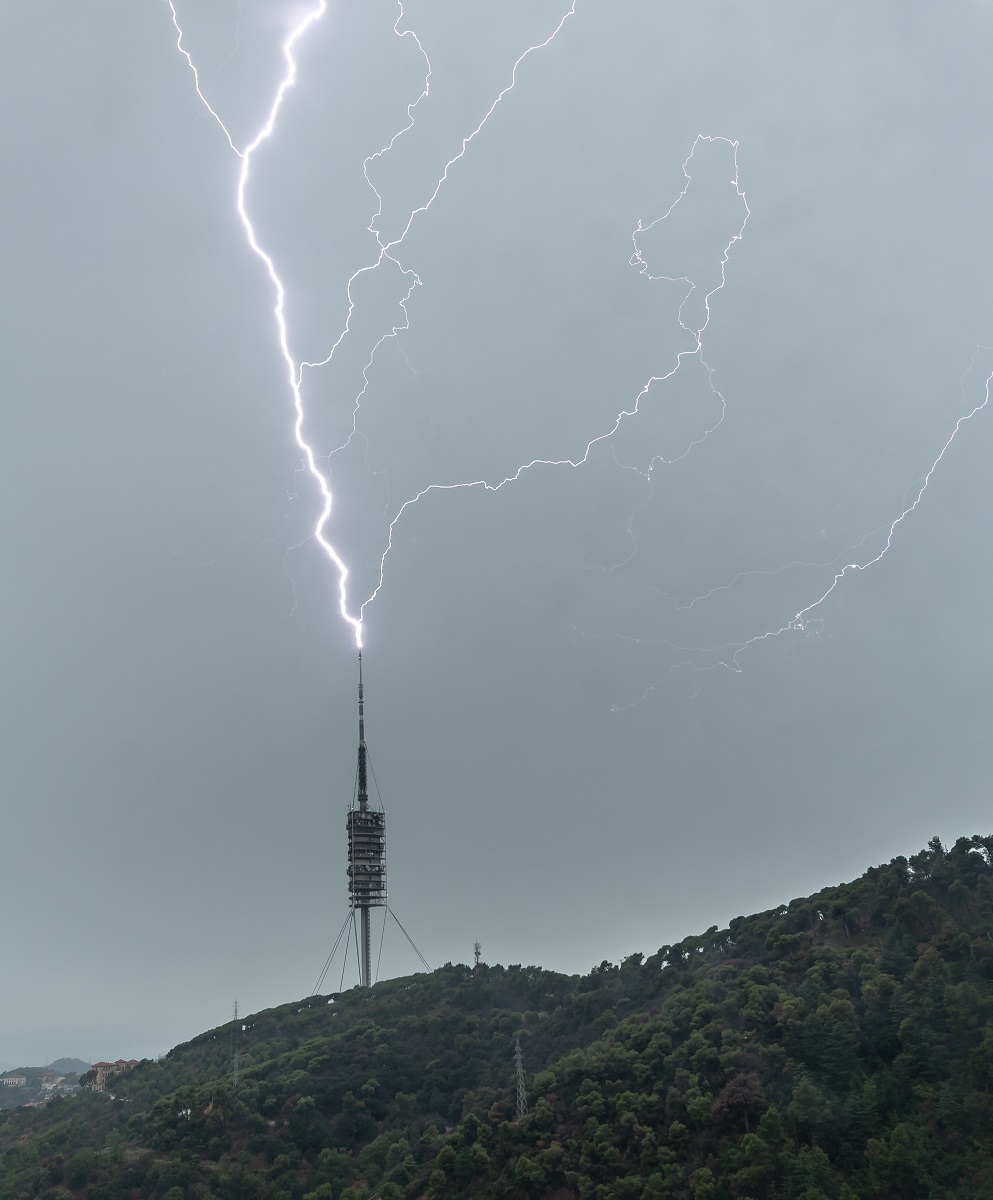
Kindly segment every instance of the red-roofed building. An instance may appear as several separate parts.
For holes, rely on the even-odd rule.
[[[99,1062],[92,1064],[92,1068],[96,1073],[96,1078],[92,1090],[99,1092],[106,1090],[107,1080],[112,1076],[131,1069],[138,1064],[138,1060],[126,1060],[120,1059],[115,1062]]]

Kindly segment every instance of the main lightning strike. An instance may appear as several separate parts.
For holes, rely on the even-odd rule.
[[[300,369],[290,352],[285,314],[285,289],[271,257],[259,243],[246,207],[246,192],[250,176],[252,156],[261,144],[271,137],[286,93],[296,83],[297,67],[294,50],[301,37],[326,13],[326,0],[317,0],[317,4],[305,14],[283,42],[282,53],[286,63],[286,70],[279,84],[263,126],[244,150],[239,150],[224,122],[208,101],[201,88],[199,74],[190,54],[183,46],[183,36],[173,0],[167,0],[177,34],[177,48],[186,59],[193,74],[197,95],[224,134],[229,146],[241,160],[237,190],[237,211],[251,249],[263,263],[276,295],[274,311],[281,354],[285,364],[295,410],[294,437],[304,455],[308,470],[319,488],[323,503],[322,513],[314,532],[315,537],[339,572],[339,610],[343,618],[353,629],[358,647],[362,645],[361,619],[352,616],[348,609],[346,586],[348,569],[335,548],[323,533],[333,507],[333,495],[328,481],[318,467],[314,450],[302,435],[304,412]]]
[[[350,331],[355,305],[352,286],[363,275],[376,270],[386,262],[393,263],[410,282],[400,305],[404,313],[404,324],[387,330],[376,342],[363,371],[363,387],[354,399],[350,439],[354,436],[358,412],[375,355],[384,342],[410,326],[406,303],[421,281],[415,272],[403,266],[392,252],[403,243],[417,217],[429,210],[448,178],[450,170],[460,161],[506,95],[515,88],[519,66],[531,55],[549,45],[576,10],[573,0],[548,38],[529,47],[513,64],[510,81],[499,93],[473,131],[463,139],[459,151],[448,160],[427,201],[412,209],[399,236],[384,242],[377,227],[384,203],[369,176],[370,164],[386,155],[414,123],[414,111],[430,92],[431,65],[423,46],[413,30],[399,30],[405,16],[402,2],[398,2],[399,16],[393,28],[399,38],[411,37],[424,60],[427,72],[420,96],[407,106],[407,124],[395,133],[383,148],[363,160],[364,179],[376,197],[376,208],[367,230],[375,236],[380,251],[373,262],[353,273],[346,286],[348,309],[345,325],[325,358],[318,362],[296,362],[291,353],[285,311],[285,289],[272,258],[259,242],[245,204],[253,153],[272,136],[285,95],[297,80],[296,45],[327,10],[327,0],[319,0],[295,25],[281,47],[286,66],[263,126],[244,150],[239,149],[225,123],[205,96],[197,67],[185,47],[174,0],[167,0],[177,37],[177,48],[189,64],[198,98],[224,134],[230,149],[241,159],[236,208],[251,250],[262,261],[275,294],[274,312],[281,355],[285,364],[295,412],[294,437],[322,497],[322,509],[313,534],[338,572],[339,613],[352,629],[358,646],[361,650],[364,610],[375,594],[362,604],[356,617],[349,611],[347,595],[348,568],[324,532],[331,516],[334,500],[328,477],[319,469],[315,450],[302,434],[305,417],[302,388],[304,370],[328,365]]]

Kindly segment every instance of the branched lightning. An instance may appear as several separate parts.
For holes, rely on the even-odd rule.
[[[622,705],[614,704],[611,711],[622,711],[639,703],[661,686],[681,667],[690,666],[697,672],[721,668],[741,673],[739,657],[752,646],[791,632],[808,632],[818,626],[815,614],[848,576],[867,571],[880,562],[891,550],[899,527],[922,503],[934,476],[965,425],[990,406],[993,372],[985,378],[980,398],[955,420],[953,427],[917,487],[908,489],[911,498],[888,524],[863,536],[855,549],[885,532],[881,549],[861,560],[853,559],[832,570],[830,581],[811,602],[803,606],[781,624],[731,645],[704,647],[678,646],[665,639],[649,639],[654,643],[685,656],[682,660],[672,663],[660,678],[646,687],[641,695]],[[720,585],[678,607],[686,611],[716,593],[730,590],[740,580],[746,577],[778,575],[794,567],[826,569],[830,565],[795,562],[774,570],[738,572],[728,583]],[[962,381],[970,374],[980,353],[990,347],[977,346]],[[622,639],[644,645],[645,639],[631,637]]]
[[[692,338],[693,346],[677,353],[675,363],[668,372],[650,377],[642,386],[628,408],[623,408],[615,415],[609,427],[589,440],[580,454],[556,459],[534,459],[521,465],[511,474],[495,483],[483,479],[444,484],[429,484],[402,504],[390,523],[386,548],[381,558],[379,579],[372,593],[362,604],[360,615],[375,598],[383,585],[386,560],[392,547],[394,530],[406,511],[429,493],[478,488],[495,493],[537,467],[579,467],[587,463],[595,447],[608,442],[618,430],[624,420],[636,416],[642,401],[652,387],[672,380],[686,359],[698,358],[711,379],[711,387],[721,406],[721,414],[717,421],[689,446],[679,458],[685,457],[693,447],[706,439],[722,423],[726,407],[724,397],[712,384],[712,370],[703,359],[703,338],[710,321],[710,302],[713,296],[725,286],[727,265],[732,248],[742,238],[750,213],[740,182],[737,158],[738,143],[727,138],[701,134],[695,140],[690,152],[682,166],[685,182],[679,194],[665,214],[645,226],[639,221],[631,236],[633,248],[630,263],[649,279],[683,283],[687,289],[678,311],[680,328]],[[651,276],[638,243],[639,236],[653,228],[670,215],[685,196],[692,180],[688,167],[701,142],[727,144],[733,151],[734,174],[730,182],[743,205],[745,214],[740,226],[725,246],[720,261],[720,281],[704,297],[704,320],[700,328],[692,328],[683,321],[684,309],[698,286],[686,276]],[[650,478],[655,462],[668,462],[657,455],[643,474]]]
[[[751,637],[737,648],[726,665],[740,671],[738,656],[754,644],[780,635],[789,631],[804,631],[813,614],[828,598],[848,575],[865,571],[879,563],[890,550],[898,527],[913,513],[922,501],[934,474],[937,470],[962,427],[989,405],[993,373],[986,378],[982,399],[957,419],[950,433],[926,473],[911,502],[904,507],[888,526],[883,546],[878,553],[861,562],[853,561],[847,563],[835,572],[830,583],[820,596],[799,610],[782,626]]]
[[[607,445],[625,421],[636,417],[650,389],[670,383],[686,362],[695,359],[704,368],[720,414],[673,459],[655,455],[644,469],[634,468],[651,484],[654,470],[685,458],[723,423],[727,408],[724,395],[714,386],[713,369],[704,358],[704,340],[711,321],[711,301],[727,282],[727,267],[734,245],[743,238],[750,212],[739,176],[737,141],[700,133],[683,164],[684,186],[667,210],[648,223],[638,222],[632,234],[630,265],[649,281],[666,280],[686,287],[677,315],[680,330],[689,338],[690,346],[677,353],[669,371],[651,375],[602,430],[559,458],[532,458],[499,480],[479,479],[430,483],[402,502],[390,520],[375,586],[355,610],[348,597],[348,567],[326,534],[333,512],[330,461],[354,439],[373,364],[383,344],[411,327],[408,303],[422,281],[417,272],[402,262],[400,252],[416,220],[431,208],[452,172],[517,83],[519,72],[526,60],[551,44],[576,11],[576,0],[572,0],[550,34],[524,51],[514,62],[508,81],[454,155],[447,160],[426,200],[410,209],[392,239],[380,229],[385,202],[370,172],[414,126],[418,109],[430,94],[433,67],[415,31],[401,28],[405,18],[402,0],[393,32],[400,39],[411,39],[424,63],[423,86],[406,108],[406,121],[381,148],[366,157],[361,168],[375,202],[367,228],[377,243],[371,260],[354,272],[346,282],[347,315],[324,358],[297,362],[292,354],[285,310],[286,290],[270,254],[259,243],[246,200],[254,152],[273,135],[286,93],[297,83],[297,45],[327,11],[327,0],[315,0],[281,44],[285,69],[260,130],[240,149],[203,89],[198,69],[186,47],[174,0],[167,0],[177,37],[176,45],[192,73],[196,94],[240,162],[236,194],[236,210],[250,248],[263,265],[274,295],[273,314],[294,411],[293,434],[323,503],[312,534],[337,571],[339,611],[361,647],[366,611],[383,587],[395,531],[407,512],[430,493],[477,489],[496,493],[537,468],[580,468],[597,448]],[[690,165],[700,143],[723,143],[733,151],[733,177],[729,180],[745,211],[739,227],[722,248],[719,280],[703,297],[698,327],[686,317],[691,300],[700,291],[689,276],[653,274],[643,251],[643,237],[668,219],[685,198],[692,180]],[[329,365],[351,333],[356,310],[355,285],[364,277],[386,265],[396,268],[406,283],[399,305],[404,319],[386,329],[374,343],[363,368],[361,389],[351,399],[351,428],[345,440],[320,460],[304,434],[305,414],[303,387],[305,373]],[[728,591],[745,575],[779,575],[797,565],[831,572],[830,583],[819,585],[815,598],[779,624],[731,646],[683,648],[689,655],[707,655],[713,665],[740,672],[739,657],[750,647],[785,633],[810,629],[816,613],[846,578],[869,570],[887,556],[901,524],[916,510],[961,428],[989,405],[992,374],[981,399],[959,418],[920,483],[904,495],[903,506],[890,523],[862,539],[843,565],[794,563],[767,571],[747,571],[678,607],[687,610],[718,592]],[[885,531],[882,548],[861,558],[854,552]]]

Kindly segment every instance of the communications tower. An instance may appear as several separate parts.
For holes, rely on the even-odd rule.
[[[358,713],[359,731],[358,761],[355,798],[347,816],[349,900],[352,917],[358,916],[359,985],[368,988],[371,984],[370,908],[387,906],[385,847],[385,813],[381,808],[377,810],[369,808],[367,776],[367,754],[364,723],[364,695],[362,675],[362,655],[359,651]]]

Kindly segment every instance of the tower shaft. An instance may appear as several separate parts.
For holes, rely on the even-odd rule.
[[[360,972],[360,986],[365,987],[371,986],[371,936],[369,906],[362,906],[359,911],[359,936],[360,948],[359,952]]]

